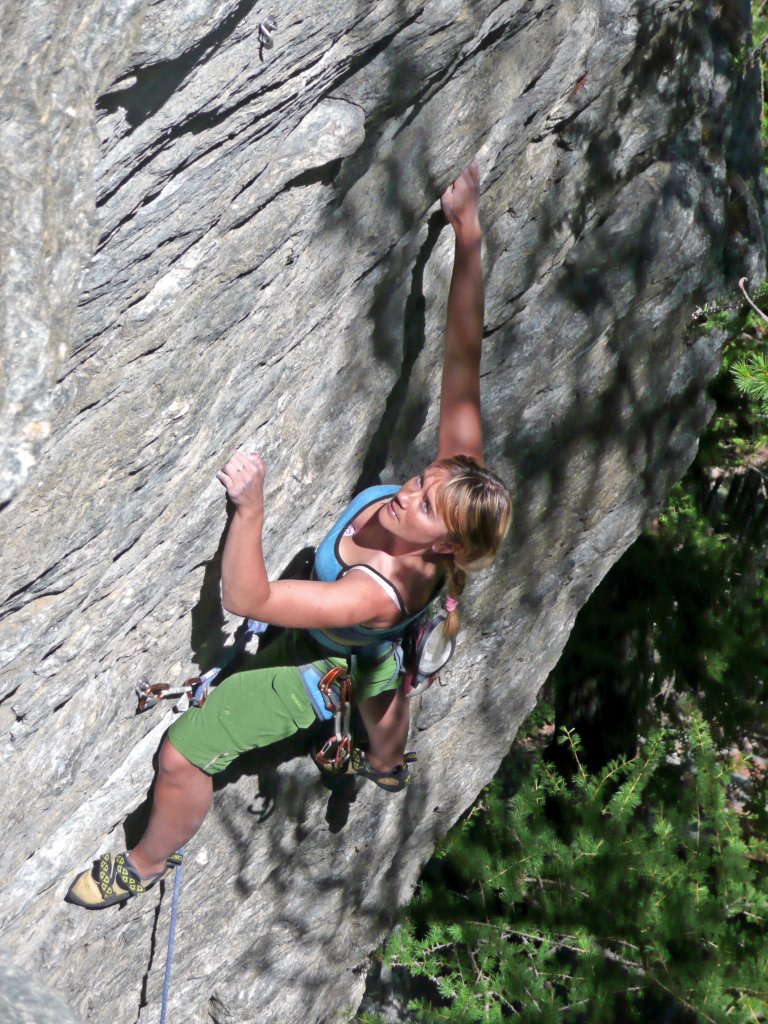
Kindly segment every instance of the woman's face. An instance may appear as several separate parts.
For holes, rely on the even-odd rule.
[[[396,495],[379,510],[379,520],[382,526],[399,540],[411,545],[434,547],[436,553],[451,553],[457,546],[450,541],[447,528],[436,507],[435,494],[448,475],[448,471],[441,467],[429,466],[422,474],[407,481]]]

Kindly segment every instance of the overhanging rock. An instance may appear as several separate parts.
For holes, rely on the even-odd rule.
[[[253,756],[229,775],[188,855],[171,1005],[173,1023],[346,1020],[360,1000],[365,956],[391,925],[434,844],[493,774],[561,649],[580,606],[690,461],[710,407],[703,389],[719,364],[718,337],[689,329],[694,306],[764,272],[758,72],[747,63],[749,5],[669,0],[521,0],[259,5],[206,0],[114,5],[63,0],[25,5],[3,73],[16,90],[18,121],[5,121],[4,161],[15,162],[16,201],[4,213],[15,276],[6,290],[2,577],[7,589],[0,629],[0,715],[5,726],[1,911],[5,941],[89,1022],[156,1021],[169,900],[150,896],[95,916],[61,903],[69,879],[101,849],[119,849],[152,779],[151,761],[172,711],[134,715],[133,684],[143,679],[177,681],[216,661],[231,630],[218,607],[218,550],[226,515],[215,471],[235,446],[255,446],[268,461],[266,547],[273,570],[322,536],[357,485],[406,477],[434,456],[439,358],[451,252],[434,200],[476,152],[482,166],[487,296],[484,402],[489,462],[509,480],[517,498],[513,535],[499,566],[472,586],[461,650],[444,688],[434,687],[414,711],[419,780],[398,798],[362,784],[351,800],[329,794],[298,746]],[[260,48],[258,24],[271,14],[277,18],[273,49]]]

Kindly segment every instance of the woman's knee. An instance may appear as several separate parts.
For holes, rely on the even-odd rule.
[[[193,775],[204,775],[198,767],[194,765],[174,747],[170,740],[166,737],[160,750],[158,761],[158,769],[165,777],[179,777]]]

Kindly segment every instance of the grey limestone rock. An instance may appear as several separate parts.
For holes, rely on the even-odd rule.
[[[52,991],[37,977],[24,970],[12,961],[3,949],[0,953],[0,1021],[4,1024],[82,1024],[81,1020],[75,1017],[70,1008],[60,996]]]
[[[487,289],[484,401],[489,462],[510,481],[517,501],[512,537],[499,564],[474,582],[465,602],[463,643],[443,687],[433,687],[413,708],[419,780],[398,798],[365,784],[345,795],[327,791],[298,742],[248,758],[219,786],[213,813],[188,850],[171,1004],[172,1022],[328,1022],[348,1019],[362,997],[365,957],[391,926],[434,845],[493,774],[567,638],[579,608],[689,463],[710,407],[704,388],[719,364],[718,335],[690,329],[694,306],[765,272],[757,72],[737,59],[749,40],[749,3],[676,0],[440,0],[297,4],[241,2],[60,0],[6,9],[1,21],[14,43],[5,48],[2,158],[12,200],[3,206],[4,316],[2,510],[4,600],[0,622],[0,720],[4,726],[0,911],[5,941],[88,1021],[156,1021],[170,899],[155,894],[94,916],[61,903],[71,877],[103,849],[123,849],[135,834],[159,741],[175,713],[167,706],[137,717],[132,687],[142,679],[179,681],[217,662],[235,627],[218,605],[218,561],[226,511],[214,473],[230,450],[256,446],[268,460],[266,550],[273,571],[321,537],[355,489],[377,479],[402,480],[434,455],[439,356],[452,251],[436,197],[475,153],[482,167]],[[259,23],[276,18],[273,49],[259,45]]]

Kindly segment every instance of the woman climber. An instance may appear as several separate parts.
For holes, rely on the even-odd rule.
[[[161,748],[151,813],[145,834],[129,853],[104,856],[74,880],[65,898],[81,906],[99,909],[149,889],[178,863],[176,852],[198,831],[212,804],[212,777],[245,751],[271,744],[313,724],[316,716],[302,669],[316,667],[318,676],[351,660],[353,696],[368,737],[368,751],[353,750],[347,769],[391,791],[402,790],[411,778],[404,756],[410,711],[392,643],[444,587],[447,635],[455,635],[459,624],[457,602],[465,584],[465,572],[491,563],[510,524],[511,502],[504,484],[483,465],[479,375],[483,327],[483,291],[478,167],[474,161],[441,196],[442,209],[455,234],[454,262],[449,294],[441,386],[438,458],[404,486],[370,487],[355,498],[316,551],[314,580],[269,581],[262,553],[264,463],[258,454],[235,453],[217,475],[234,507],[222,559],[222,601],[228,611],[289,629],[256,656],[251,669],[230,676],[213,691],[202,707],[192,707],[172,725]]]

